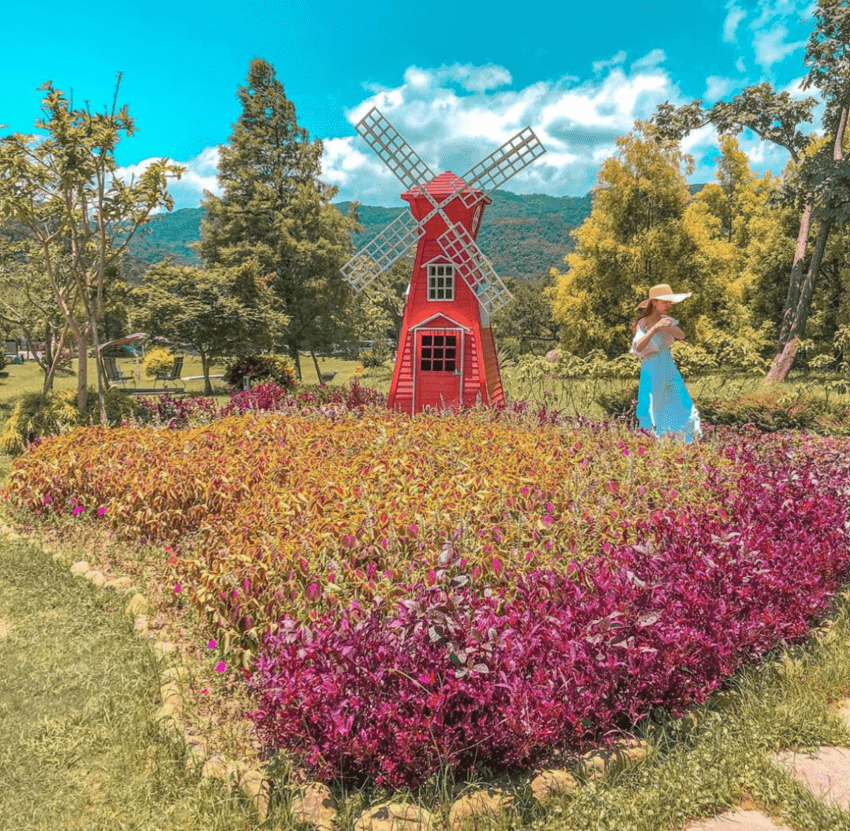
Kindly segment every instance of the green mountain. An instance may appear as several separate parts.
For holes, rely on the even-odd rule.
[[[590,195],[582,197],[554,197],[542,195],[519,195],[506,191],[497,191],[491,194],[492,202],[485,211],[478,242],[501,276],[525,280],[548,276],[549,268],[562,266],[564,257],[574,246],[569,233],[581,224],[590,212]],[[170,257],[178,264],[200,265],[200,258],[190,246],[200,238],[200,226],[204,208],[178,210],[168,214],[157,215],[130,243],[131,264],[128,270],[134,275],[142,273],[147,265]],[[409,209],[406,205],[393,208],[358,205],[357,216],[364,229],[352,237],[356,248],[363,246],[401,213]],[[351,203],[342,202],[337,205],[343,211],[347,211]]]

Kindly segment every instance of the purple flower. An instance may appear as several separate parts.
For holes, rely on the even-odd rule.
[[[215,670],[216,672],[221,673],[225,672],[227,668],[227,665],[225,661],[221,661],[216,665]]]
[[[211,650],[215,649],[217,645],[217,640],[215,639],[210,639],[207,643],[208,648]]]

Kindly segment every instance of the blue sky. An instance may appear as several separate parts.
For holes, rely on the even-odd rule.
[[[399,205],[399,184],[357,136],[353,124],[375,103],[434,169],[461,173],[529,123],[549,151],[505,187],[516,192],[574,196],[588,192],[602,161],[613,152],[615,137],[629,131],[634,119],[650,116],[660,101],[718,100],[749,84],[769,81],[796,94],[805,71],[802,60],[815,6],[810,0],[609,0],[603,3],[539,0],[533,3],[466,2],[390,3],[375,0],[310,2],[304,0],[180,1],[149,0],[142,5],[113,6],[101,14],[94,6],[42,0],[36,13],[22,2],[5,1],[2,23],[5,37],[0,55],[0,135],[10,131],[31,132],[39,111],[38,85],[47,80],[98,110],[111,101],[117,72],[123,73],[119,101],[128,104],[139,133],[119,146],[118,159],[131,174],[152,158],[168,157],[188,167],[182,180],[171,185],[177,207],[197,207],[204,188],[215,190],[216,147],[226,141],[240,109],[235,95],[254,56],[272,63],[297,109],[299,123],[325,144],[324,178],[340,188],[338,199],[356,199],[367,204]],[[715,139],[708,129],[690,137],[687,148],[697,160],[693,181],[710,179]],[[780,171],[786,160],[784,154],[745,136],[744,145],[756,169]]]

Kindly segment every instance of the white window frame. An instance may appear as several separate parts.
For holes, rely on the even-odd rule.
[[[454,264],[439,263],[435,264],[428,264],[427,268],[428,290],[428,300],[435,302],[452,302],[455,298],[455,268]]]

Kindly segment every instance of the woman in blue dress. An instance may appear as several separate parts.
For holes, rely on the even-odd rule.
[[[672,305],[690,297],[691,293],[674,294],[668,284],[661,284],[650,288],[649,298],[640,303],[641,314],[635,325],[632,352],[642,361],[637,404],[638,425],[658,437],[668,435],[691,442],[699,439],[702,434],[699,415],[669,349],[676,340],[683,340],[686,336],[677,323],[668,313]]]

